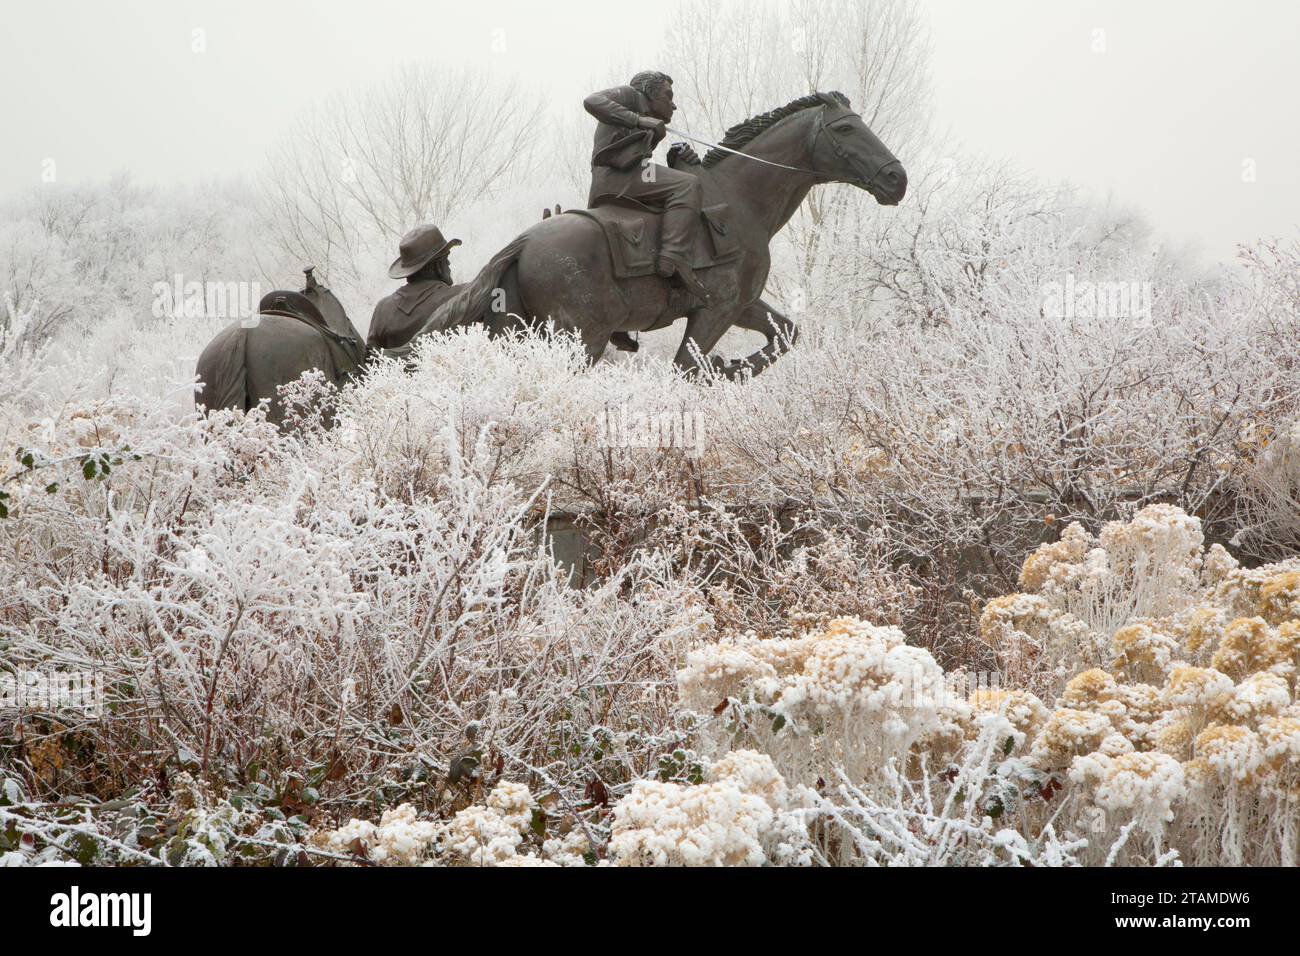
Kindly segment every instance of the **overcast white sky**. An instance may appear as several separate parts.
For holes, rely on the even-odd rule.
[[[0,118],[5,135],[0,155],[0,195],[41,184],[42,161],[54,159],[60,185],[91,181],[125,170],[144,182],[173,182],[256,173],[270,144],[296,111],[335,90],[374,81],[396,62],[424,59],[453,63],[477,61],[496,71],[522,73],[577,109],[593,78],[603,79],[613,63],[651,66],[671,2],[554,0],[550,2],[321,0],[6,0],[0,16]],[[1009,159],[1046,178],[1070,180],[1143,207],[1163,234],[1198,241],[1210,258],[1229,258],[1234,242],[1266,235],[1294,236],[1300,219],[1300,133],[1296,105],[1300,84],[1300,3],[1289,0],[923,0],[933,32],[936,121],[972,150]],[[498,29],[506,29],[506,53],[493,53],[492,41]],[[205,30],[206,52],[192,51],[193,30]],[[1105,30],[1106,52],[1092,52],[1095,29]],[[1244,160],[1253,160],[1257,181],[1242,182]],[[584,25],[591,10],[601,10],[599,29]]]

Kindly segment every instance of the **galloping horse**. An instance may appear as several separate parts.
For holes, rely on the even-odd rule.
[[[814,93],[733,127],[700,164],[689,168],[700,177],[706,204],[726,204],[725,224],[713,224],[737,249],[724,261],[695,272],[710,294],[706,304],[685,297],[666,280],[654,274],[619,278],[604,230],[588,213],[551,216],[532,226],[496,255],[464,291],[443,304],[417,335],[483,320],[493,332],[539,325],[549,320],[556,330],[576,330],[592,363],[600,357],[614,333],[663,329],[684,316],[688,321],[674,364],[689,372],[699,372],[696,354],[707,357],[729,327],[736,326],[765,334],[768,343],[749,357],[726,365],[715,357],[707,360],[713,368],[733,378],[747,369],[762,371],[795,336],[795,324],[761,299],[770,268],[769,245],[815,185],[839,181],[866,190],[882,205],[896,205],[906,193],[907,177],[900,163],[863,122],[841,93]]]

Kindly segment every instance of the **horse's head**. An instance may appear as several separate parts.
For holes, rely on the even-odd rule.
[[[812,167],[831,181],[848,183],[866,190],[882,205],[897,205],[906,194],[907,176],[900,162],[847,104],[831,94],[820,94],[826,104],[820,109],[813,135],[812,154]]]

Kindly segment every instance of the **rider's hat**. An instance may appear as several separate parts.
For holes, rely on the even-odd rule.
[[[433,225],[422,225],[416,227],[403,236],[399,245],[400,256],[390,267],[388,275],[395,279],[405,278],[417,272],[427,264],[449,253],[450,249],[461,244],[461,240],[457,239],[445,240],[441,231]]]

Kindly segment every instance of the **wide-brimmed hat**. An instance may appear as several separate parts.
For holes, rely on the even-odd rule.
[[[414,228],[403,236],[399,245],[400,256],[390,267],[388,275],[395,279],[405,278],[417,272],[427,264],[447,254],[452,248],[461,244],[461,240],[457,239],[445,240],[441,231],[434,225],[422,225]]]

